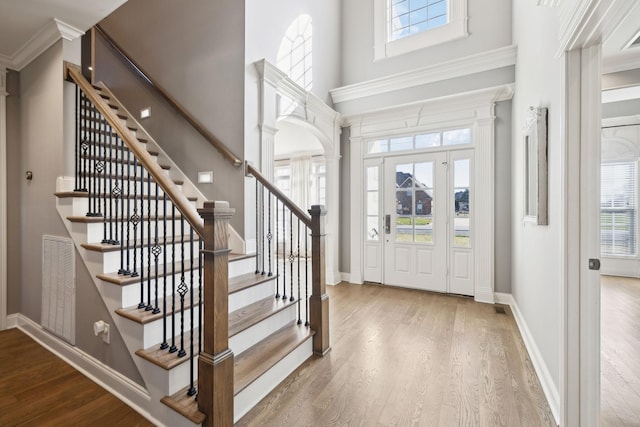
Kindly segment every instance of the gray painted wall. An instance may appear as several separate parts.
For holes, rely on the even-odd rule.
[[[512,4],[511,0],[496,0],[468,1],[468,31],[470,35],[466,38],[387,59],[374,62],[374,32],[373,21],[374,17],[372,0],[350,0],[342,2],[343,20],[343,43],[342,54],[343,84],[347,85],[430,65],[510,45],[512,41],[511,18]]]
[[[495,136],[495,248],[495,292],[511,293],[511,260],[512,248],[510,223],[512,214],[511,200],[512,182],[511,160],[513,142],[511,133],[512,117],[512,101],[496,103]]]
[[[21,220],[22,208],[20,187],[24,181],[20,163],[21,134],[20,129],[20,77],[19,73],[9,70],[7,74],[7,91],[10,95],[6,98],[7,116],[7,192],[7,244],[8,248],[7,255],[7,314],[20,313],[21,283],[21,267],[20,262],[22,250],[21,227]]]
[[[191,0],[186,8],[184,3],[166,0],[130,0],[101,23],[111,36],[156,80],[188,111],[240,158],[244,158],[244,3],[231,0]],[[244,203],[243,168],[234,168],[209,144],[177,116],[175,112],[152,93],[138,78],[134,78],[102,43],[97,45],[96,80],[105,82],[132,113],[137,115],[142,107],[152,106],[152,116],[141,123],[195,184],[198,171],[214,170],[214,183],[199,186],[209,200],[228,200],[237,211],[231,222],[240,235],[244,233],[243,209]]]
[[[10,97],[10,122],[8,144],[10,199],[9,209],[10,279],[9,286],[10,302],[9,313],[19,312],[38,324],[41,320],[42,268],[42,236],[46,234],[67,237],[68,233],[55,207],[56,177],[63,175],[65,145],[74,141],[63,141],[63,82],[62,78],[63,54],[63,42],[59,41],[20,72],[19,77],[12,73],[10,89],[15,90]],[[114,323],[79,255],[76,252],[76,346],[136,382],[143,383],[140,375],[118,331],[113,328],[111,345],[104,344],[101,339],[93,335],[93,323],[98,320]],[[26,181],[23,174],[27,170],[33,171],[33,181]],[[19,122],[19,132],[13,128]]]
[[[512,132],[513,137],[512,156],[512,294],[517,304],[557,390],[560,386],[561,300],[561,285],[563,281],[561,271],[563,255],[561,251],[562,213],[563,196],[562,191],[563,168],[562,153],[565,138],[563,126],[564,105],[563,94],[564,59],[555,55],[559,48],[558,36],[559,20],[556,9],[539,6],[534,2],[516,1],[514,5],[514,44],[518,45],[515,95],[512,102]],[[549,112],[548,123],[548,138],[549,226],[540,226],[523,222],[524,212],[524,180],[525,174],[522,131],[529,106],[547,107]]]

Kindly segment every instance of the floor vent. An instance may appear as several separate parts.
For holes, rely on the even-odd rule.
[[[75,261],[73,240],[66,238],[44,235],[42,253],[42,289],[41,324],[45,328],[71,344],[75,346]]]
[[[498,314],[506,314],[505,308],[501,306],[495,306],[495,312]]]

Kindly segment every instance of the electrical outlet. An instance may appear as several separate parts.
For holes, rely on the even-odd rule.
[[[110,325],[104,321],[100,320],[101,321],[94,322],[94,323],[93,327],[95,336],[101,336],[104,343],[110,344]]]

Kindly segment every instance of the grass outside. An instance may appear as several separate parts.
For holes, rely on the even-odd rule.
[[[415,217],[414,221],[415,225],[421,226],[428,225],[432,223],[432,219],[431,218],[421,217]],[[397,225],[409,225],[413,224],[411,222],[412,218],[410,217],[397,217],[396,222]]]

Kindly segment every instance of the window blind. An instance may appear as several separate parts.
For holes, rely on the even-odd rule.
[[[601,254],[611,256],[636,256],[637,250],[637,160],[621,162],[603,163],[601,169]]]

